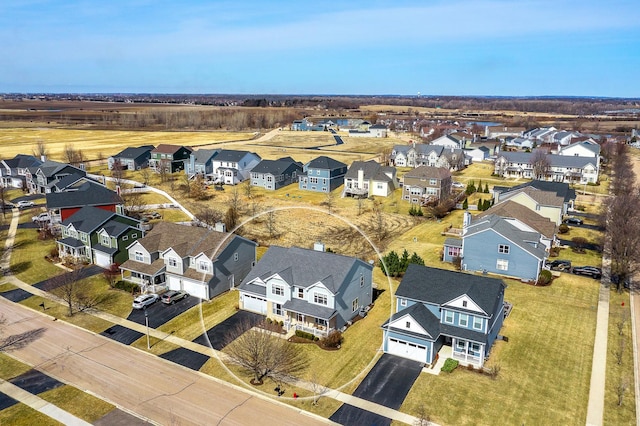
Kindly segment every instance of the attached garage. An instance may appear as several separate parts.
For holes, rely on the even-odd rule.
[[[208,285],[201,282],[196,282],[186,279],[175,276],[167,275],[167,283],[169,290],[184,290],[192,296],[197,297],[201,299],[208,300],[209,298],[209,291]]]
[[[94,255],[94,264],[103,268],[109,268],[113,262],[110,254],[95,250],[93,251]]]
[[[243,305],[243,309],[246,310],[262,314],[267,314],[267,303],[266,299],[257,296],[246,294],[242,294]]]
[[[387,353],[414,360],[419,362],[426,363],[428,362],[428,350],[426,346],[394,338],[389,338],[386,351]]]

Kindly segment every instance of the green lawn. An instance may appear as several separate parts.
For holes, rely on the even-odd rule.
[[[0,352],[0,379],[5,380],[9,380],[22,374],[30,370],[31,367],[5,354]]]
[[[548,287],[534,287],[506,279],[508,286],[505,297],[514,307],[510,317],[506,319],[501,334],[509,338],[509,342],[499,341],[493,348],[488,365],[499,365],[501,369],[498,378],[494,380],[475,372],[459,369],[450,374],[441,373],[438,377],[423,373],[417,380],[400,410],[417,416],[422,403],[433,421],[445,424],[495,424],[498,416],[500,424],[545,424],[580,425],[585,423],[591,368],[598,288],[593,281],[582,277],[564,276]]]
[[[38,395],[39,397],[72,414],[90,423],[92,423],[101,418],[116,407],[111,404],[82,391],[72,386],[67,385],[44,392]]]
[[[29,284],[34,284],[54,276],[58,275],[64,271],[43,258],[52,251],[56,246],[55,241],[51,239],[42,241],[38,239],[38,232],[34,229],[17,229],[14,247],[11,256],[11,268],[14,275],[19,279]]]
[[[0,412],[0,425],[23,426],[31,426],[35,425],[42,426],[52,426],[63,425],[63,424],[22,403],[19,403]]]

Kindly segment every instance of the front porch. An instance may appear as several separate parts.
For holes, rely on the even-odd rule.
[[[68,237],[57,241],[58,252],[58,256],[62,259],[72,258],[76,263],[85,262],[91,263],[91,250],[80,241],[73,238]]]

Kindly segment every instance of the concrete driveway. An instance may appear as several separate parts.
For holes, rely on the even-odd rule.
[[[394,409],[399,409],[421,371],[423,364],[410,360],[385,353],[363,380],[352,395]],[[344,404],[329,419],[343,425],[360,424],[366,424],[387,425],[392,421],[388,418],[384,423],[380,420],[386,418],[376,415],[371,418],[372,413]]]
[[[212,349],[221,350],[234,339],[243,333],[264,320],[265,316],[256,313],[240,310],[219,324],[206,331],[206,337],[204,333],[192,341],[209,347],[210,341]],[[208,335],[209,341],[207,341],[207,337]]]
[[[149,321],[149,326],[153,328],[157,328],[172,319],[194,306],[200,303],[200,299],[196,297],[190,296],[171,305],[167,305],[159,301],[154,304],[147,307],[146,309]],[[145,313],[143,309],[133,309],[127,319],[142,325],[145,325]]]

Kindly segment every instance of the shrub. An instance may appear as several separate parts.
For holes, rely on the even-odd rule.
[[[453,372],[456,369],[459,363],[458,361],[448,357],[440,371],[449,373]]]
[[[322,346],[330,348],[339,348],[341,344],[343,341],[343,337],[341,332],[336,330],[334,330],[326,337],[321,340],[321,342]]]
[[[114,287],[118,289],[126,291],[130,293],[135,293],[139,291],[139,287],[137,284],[126,281],[125,281],[119,280],[121,281],[116,282]]]
[[[307,339],[313,341],[318,340],[318,338],[311,333],[305,332],[301,330],[296,330],[294,334],[298,337]]]
[[[570,241],[572,241],[574,245],[573,250],[578,253],[583,253],[585,252],[585,248],[588,243],[588,240],[584,237],[575,237]]]
[[[559,225],[558,230],[558,231],[560,234],[564,234],[568,232],[570,228],[569,227],[569,226],[563,223],[564,224]]]
[[[462,257],[458,256],[456,256],[452,259],[452,263],[456,269],[457,270],[461,270],[462,268]]]
[[[540,272],[537,282],[537,285],[541,286],[545,286],[551,283],[551,282],[553,278],[551,271],[545,269]]]

